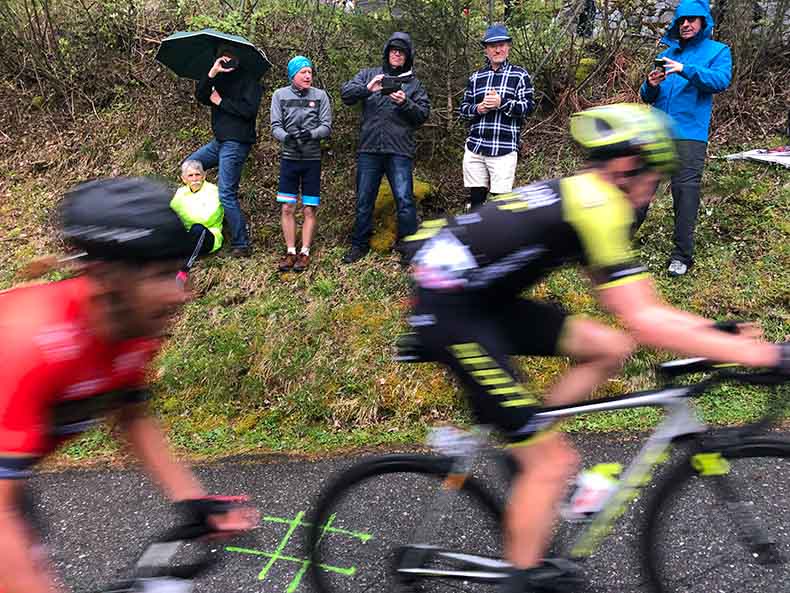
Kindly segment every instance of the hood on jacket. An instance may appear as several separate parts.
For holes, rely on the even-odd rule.
[[[690,17],[697,16],[702,17],[703,21],[702,26],[699,32],[690,42],[698,42],[702,40],[711,38],[714,25],[714,20],[710,11],[709,4],[704,0],[681,0],[675,11],[673,19],[661,41],[666,45],[675,46],[679,45],[680,41],[679,26],[679,19],[683,17]]]
[[[383,50],[383,69],[386,74],[391,75],[398,75],[411,70],[413,65],[414,52],[412,42],[409,34],[402,32],[395,32],[390,37],[386,43]],[[407,54],[404,66],[399,68],[393,68],[389,65],[388,54],[390,47],[396,39],[400,43],[395,45],[405,45]]]

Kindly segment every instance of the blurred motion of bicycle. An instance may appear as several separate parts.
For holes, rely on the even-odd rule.
[[[582,524],[581,532],[555,564],[564,579],[551,590],[581,591],[585,580],[579,567],[611,533],[616,523],[649,483],[656,482],[647,503],[640,539],[644,575],[652,593],[741,592],[786,593],[790,577],[790,518],[785,511],[790,489],[782,476],[790,475],[790,439],[767,431],[783,419],[788,406],[787,375],[722,368],[703,359],[686,359],[659,365],[658,372],[669,381],[661,388],[570,405],[547,408],[536,414],[532,423],[552,423],[577,415],[657,405],[666,411],[665,417],[621,475],[612,464],[591,469],[603,473],[609,485],[584,513],[573,512],[574,498],[563,515]],[[430,442],[434,454],[380,456],[364,460],[335,478],[321,495],[314,508],[308,542],[312,576],[320,593],[355,593],[363,591],[489,591],[511,573],[511,565],[502,559],[502,498],[487,488],[492,479],[470,475],[475,460],[483,456],[502,460],[510,480],[515,467],[506,452],[488,445],[487,430],[467,432],[443,428],[433,432]],[[739,428],[709,428],[699,421],[691,399],[724,382],[775,388],[779,397],[769,397],[766,412],[758,422]],[[351,575],[325,571],[324,567],[352,557],[359,568]],[[377,535],[364,543],[336,535],[351,526]],[[710,371],[710,377],[689,385],[676,384],[679,376]],[[678,458],[658,478],[653,474],[658,465],[668,461],[671,447],[679,448]]]

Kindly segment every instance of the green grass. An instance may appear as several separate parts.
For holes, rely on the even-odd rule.
[[[353,216],[353,153],[336,137],[336,154],[325,165],[325,183],[313,266],[304,275],[274,273],[281,249],[276,204],[276,162],[265,139],[252,157],[243,182],[245,208],[251,213],[257,250],[251,259],[237,261],[222,254],[199,261],[193,275],[197,295],[179,318],[153,370],[154,407],[179,451],[198,456],[268,451],[309,452],[419,442],[428,426],[440,422],[470,422],[463,398],[445,371],[434,365],[400,365],[391,361],[395,337],[404,329],[409,287],[396,256],[373,254],[352,267],[340,264]],[[672,221],[671,196],[661,193],[638,237],[643,261],[650,267],[662,296],[675,305],[709,317],[760,320],[768,340],[783,340],[789,333],[788,297],[790,293],[790,173],[763,165],[710,160],[706,170],[698,231],[696,266],[688,277],[670,280],[664,273],[671,245]],[[0,157],[0,290],[17,284],[16,272],[30,259],[59,249],[50,217],[60,191],[82,178],[114,171],[168,175],[195,144],[194,114],[176,117],[168,129],[163,121],[140,124],[133,111],[115,110],[98,123],[106,133],[88,137],[77,153],[33,145],[28,160],[42,159],[52,164],[37,173],[8,154]],[[723,388],[699,402],[704,419],[719,425],[752,420],[764,406],[764,398],[752,390]],[[562,301],[571,311],[603,319],[583,276],[570,268],[555,273],[532,291],[536,297]],[[661,413],[651,410],[632,410],[580,418],[566,425],[572,431],[644,430],[654,425]],[[669,355],[641,349],[628,361],[621,376],[608,382],[597,396],[653,386],[652,366]],[[112,455],[118,450],[108,429],[87,434],[67,447],[64,454],[76,460]],[[563,360],[522,359],[518,362],[541,390],[549,386],[568,363]],[[540,178],[543,168],[569,168],[547,158],[520,163],[519,180]],[[424,205],[426,211],[461,208],[463,200],[450,188]],[[429,181],[453,166],[460,177],[460,163],[420,163],[420,172]]]

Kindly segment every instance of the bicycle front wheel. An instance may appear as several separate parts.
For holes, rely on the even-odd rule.
[[[787,593],[790,580],[790,514],[786,511],[790,493],[790,442],[774,440],[755,440],[717,452],[704,452],[687,458],[670,472],[654,493],[647,510],[642,557],[649,584],[653,593],[741,593],[748,591],[763,593]]]
[[[491,584],[484,584],[475,577],[487,572],[494,581],[504,569],[501,559],[500,504],[475,479],[467,478],[457,491],[447,492],[448,460],[437,457],[406,455],[376,458],[353,467],[339,476],[322,495],[310,520],[308,543],[313,581],[320,593],[345,593],[415,591],[436,592],[463,592],[491,591]]]

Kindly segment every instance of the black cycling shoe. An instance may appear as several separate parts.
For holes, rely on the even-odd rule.
[[[498,593],[579,593],[587,582],[579,566],[570,560],[559,558],[552,559],[544,559],[541,565],[530,569],[516,570],[501,585]]]

